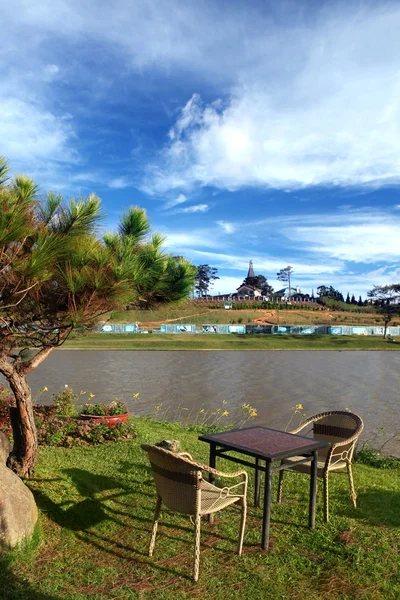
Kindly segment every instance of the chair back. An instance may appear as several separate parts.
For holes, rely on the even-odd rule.
[[[331,454],[331,459],[337,459],[341,456],[343,460],[351,461],[353,454],[356,442],[363,429],[363,420],[357,415],[347,411],[331,411],[312,416],[313,426],[313,435],[314,439],[329,442],[332,447],[335,443],[348,441],[348,443],[334,448]],[[319,456],[326,456],[330,449],[319,451]]]
[[[150,462],[158,496],[162,499],[163,503],[170,509],[180,513],[194,515],[198,513],[200,509],[200,490],[202,475],[201,469],[194,463],[168,450],[152,445],[144,444],[140,447],[147,452]]]

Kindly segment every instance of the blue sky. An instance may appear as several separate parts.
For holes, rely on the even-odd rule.
[[[276,272],[289,264],[294,268],[293,284],[308,292],[320,285],[332,285],[344,293],[365,294],[373,285],[400,282],[400,2],[328,1],[147,0],[85,1],[79,0],[19,0],[2,4],[2,38],[0,42],[0,153],[8,157],[15,172],[24,172],[34,177],[43,190],[54,189],[68,196],[95,192],[102,198],[107,228],[114,228],[122,211],[131,204],[146,208],[154,228],[165,235],[167,249],[198,263],[217,267],[220,278],[214,286],[215,292],[232,292],[241,284],[252,258],[256,273],[265,275],[276,290],[283,285],[276,281]]]

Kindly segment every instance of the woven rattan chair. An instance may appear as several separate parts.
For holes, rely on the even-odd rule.
[[[318,476],[323,478],[324,484],[324,517],[326,523],[329,519],[328,476],[331,471],[347,469],[350,491],[350,497],[355,508],[357,495],[355,490],[351,464],[355,447],[357,440],[363,429],[363,421],[359,416],[347,411],[331,411],[318,414],[309,418],[291,433],[296,434],[308,427],[310,429],[302,435],[309,435],[315,439],[329,442],[331,446],[318,452]],[[305,473],[310,473],[311,464],[301,464],[290,469]],[[278,494],[278,502],[281,502],[284,470],[282,470],[279,477]],[[281,462],[286,464],[299,459],[299,457],[294,457]]]
[[[200,518],[205,515],[210,515],[231,505],[237,503],[241,506],[241,517],[237,553],[242,554],[243,539],[247,508],[246,500],[247,488],[247,473],[242,470],[230,473],[223,473],[197,462],[187,453],[174,453],[156,446],[143,444],[142,447],[148,454],[157,490],[157,500],[149,549],[149,557],[153,554],[159,516],[162,503],[166,505],[170,510],[189,515],[194,518],[195,532],[194,570],[193,580],[198,581],[200,553]],[[220,488],[203,479],[202,473],[204,471],[223,478],[241,477],[242,481],[232,486]]]

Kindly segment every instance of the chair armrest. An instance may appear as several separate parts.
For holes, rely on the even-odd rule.
[[[180,452],[176,454],[180,457],[185,458],[186,458],[192,461],[193,461],[193,459],[189,452]]]
[[[242,476],[247,480],[248,475],[246,471],[242,469],[232,472],[227,473],[218,470],[196,461],[194,464],[197,466],[203,471],[207,472],[216,476],[221,477],[232,478]]]

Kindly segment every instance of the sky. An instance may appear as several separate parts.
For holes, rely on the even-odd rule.
[[[195,265],[208,264],[219,271],[212,293],[232,293],[242,282],[253,259],[255,273],[264,275],[276,290],[284,286],[276,278],[277,271],[289,265],[293,267],[292,285],[309,294],[323,284],[364,298],[372,286],[400,282],[400,2],[297,0],[115,0],[111,3],[100,0],[0,0],[3,27],[0,43],[0,153],[9,159],[13,172],[32,176],[43,191],[54,190],[67,197],[97,193],[102,199],[105,230],[116,229],[120,215],[132,204],[146,209],[154,230],[163,233],[167,250],[191,260]]]

